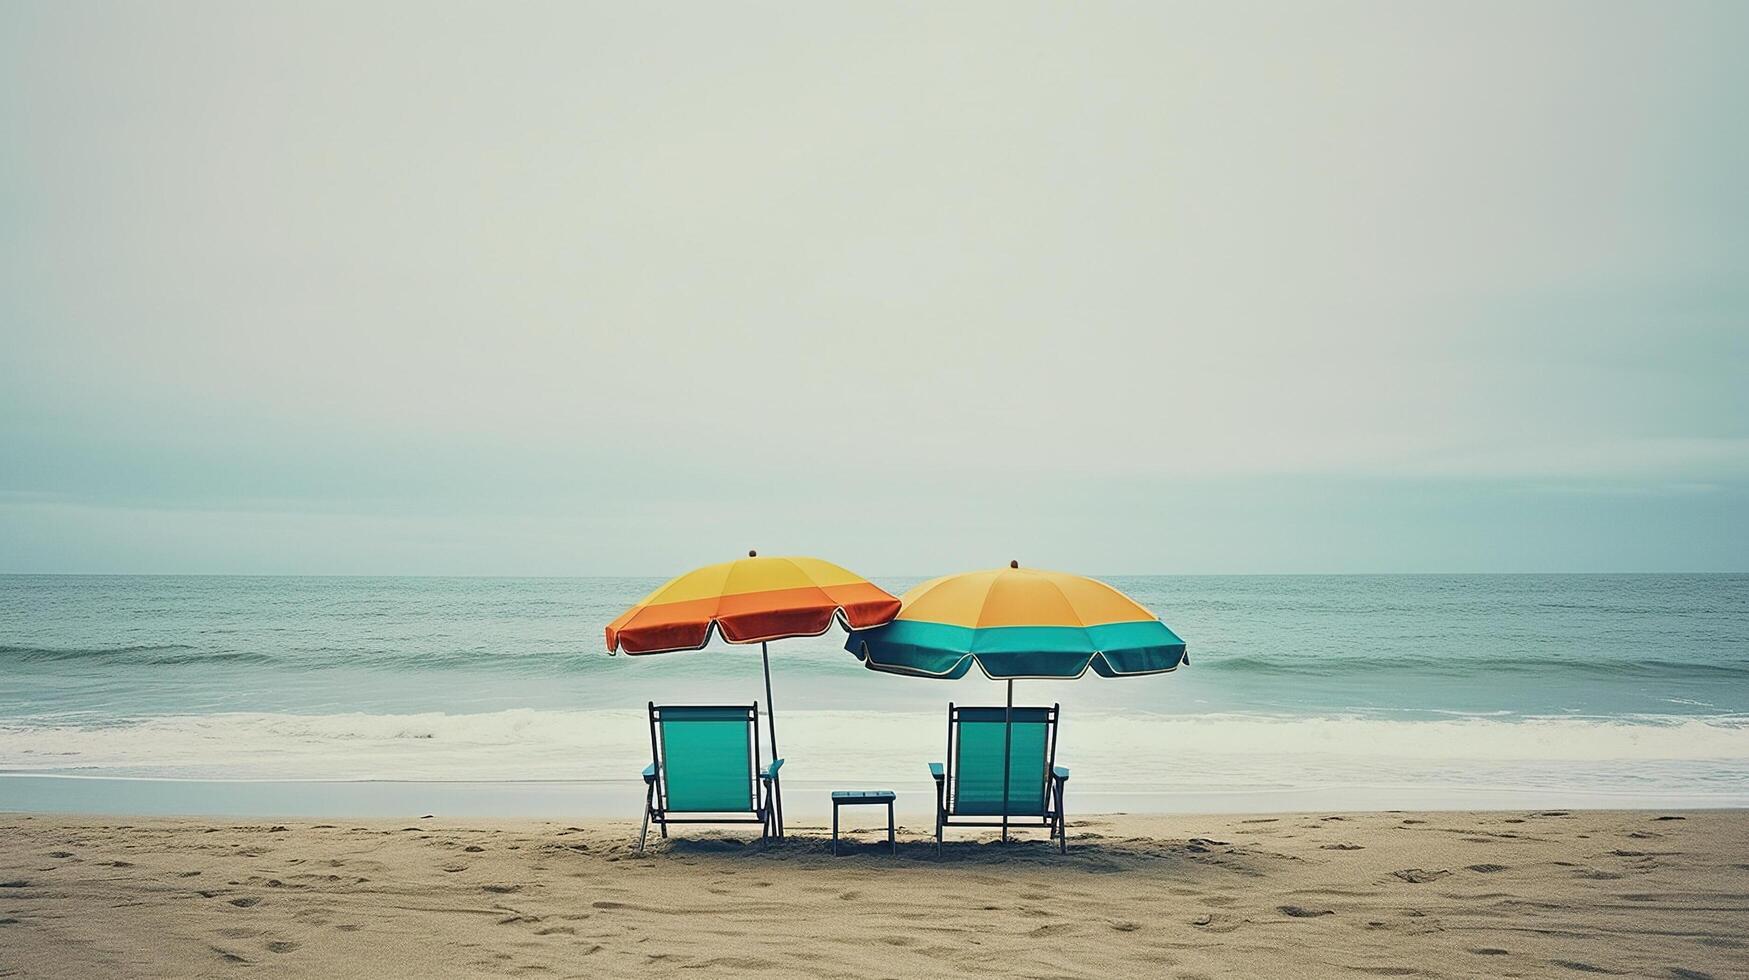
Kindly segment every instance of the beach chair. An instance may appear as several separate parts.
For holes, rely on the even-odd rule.
[[[658,706],[650,701],[648,708],[653,762],[642,772],[647,788],[644,818],[637,849],[642,853],[652,820],[666,839],[669,824],[688,823],[711,824],[756,823],[762,826],[761,842],[772,836],[777,807],[776,778],[784,760],[776,759],[766,766],[761,765],[758,734],[758,705],[712,706]]]
[[[937,794],[936,835],[938,857],[941,853],[944,830],[950,826],[1002,827],[1005,841],[1009,827],[1047,827],[1066,854],[1064,796],[1069,770],[1055,765],[1055,749],[1060,707],[1012,707],[1012,726],[1007,725],[1009,709],[1002,707],[965,707],[949,704],[947,763],[930,763]],[[1010,762],[1005,775],[1003,767],[1005,751]]]

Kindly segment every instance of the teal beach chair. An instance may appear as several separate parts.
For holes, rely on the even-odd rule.
[[[659,706],[648,703],[653,763],[642,772],[647,786],[646,806],[637,849],[643,851],[650,823],[655,822],[666,839],[670,823],[728,824],[733,823],[759,823],[762,828],[761,842],[771,837],[778,809],[776,779],[784,760],[775,758],[768,766],[761,766],[758,733],[758,705],[714,706]]]
[[[1008,726],[1010,708],[998,707],[965,707],[949,704],[948,763],[930,763],[937,794],[936,836],[938,857],[941,852],[944,829],[949,826],[1002,827],[1005,841],[1009,827],[1047,827],[1066,854],[1064,798],[1069,771],[1054,764],[1060,706],[1011,708],[1012,727]],[[1005,757],[1009,760],[1006,772],[1002,763]]]

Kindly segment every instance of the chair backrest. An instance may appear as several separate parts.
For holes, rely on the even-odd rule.
[[[1047,778],[1054,761],[1058,707],[1013,707],[1011,735],[1008,709],[1001,707],[950,707],[949,754],[950,812],[965,815],[1043,816],[1048,809]],[[1009,761],[1007,805],[1003,803],[1005,742]]]
[[[755,775],[758,769],[757,705],[719,706],[660,706],[649,704],[653,751],[662,809],[670,811],[722,813],[757,811]]]

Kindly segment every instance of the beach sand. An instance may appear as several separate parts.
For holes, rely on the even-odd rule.
[[[250,822],[0,815],[0,977],[273,976],[277,977],[952,976],[1623,976],[1688,978],[1749,976],[1749,811],[1581,812],[1312,814],[1288,816],[1090,816],[1071,822],[1071,853],[1060,857],[1038,837],[1005,847],[967,830],[952,834],[946,859],[937,862],[927,828],[905,827],[896,859],[867,831],[843,858],[828,855],[821,821],[792,821],[790,838],[767,849],[734,832],[686,828],[634,855],[635,824],[451,820]]]

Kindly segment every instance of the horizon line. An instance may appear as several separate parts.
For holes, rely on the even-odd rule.
[[[558,574],[484,573],[334,572],[132,572],[0,571],[0,578],[37,577],[186,578],[322,578],[491,579],[514,580],[547,579],[597,580],[610,579],[663,579],[686,573],[562,573]],[[1088,577],[1128,578],[1337,577],[1402,577],[1659,576],[1749,576],[1749,569],[1735,570],[1643,570],[1429,571],[1276,572],[1268,571],[1238,572],[1088,572]],[[864,578],[932,578],[954,573],[931,572],[927,573],[873,573]]]

